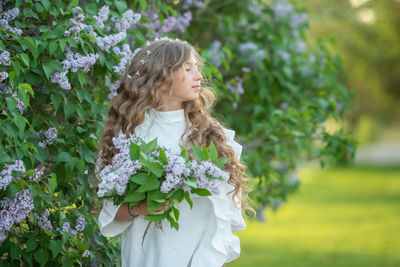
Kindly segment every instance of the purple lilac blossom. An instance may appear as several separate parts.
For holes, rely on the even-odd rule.
[[[117,20],[115,24],[115,29],[120,32],[126,32],[126,30],[130,28],[133,24],[137,24],[140,20],[141,18],[141,14],[134,13],[133,11],[129,9],[123,14],[121,20]]]
[[[177,31],[180,33],[184,33],[186,28],[189,26],[192,19],[192,12],[190,11],[188,11],[183,14],[183,15],[176,18],[176,22],[174,26],[171,31]]]
[[[284,1],[274,0],[272,6],[272,10],[274,14],[275,17],[279,19],[288,15],[293,11],[293,7],[289,4],[288,4],[286,0]]]
[[[14,171],[15,172],[25,173],[26,171],[22,160],[17,160],[12,164],[5,164],[4,168],[0,174],[0,189],[5,190],[6,190],[7,187],[12,181],[20,179],[18,178],[20,177],[12,175]]]
[[[42,139],[43,137],[43,140],[38,143],[39,146],[43,148],[45,148],[49,145],[52,145],[54,141],[55,138],[57,138],[57,129],[55,128],[50,128],[46,131],[42,131],[44,130],[39,131],[39,134]]]
[[[138,143],[138,139],[134,136],[127,137],[126,135],[121,133],[118,137],[113,137],[113,142],[115,146],[119,151],[114,157],[111,165],[107,165],[100,171],[99,176],[101,180],[99,185],[98,196],[102,197],[106,194],[116,189],[117,195],[123,195],[130,177],[135,174],[141,167],[138,161],[131,161],[129,153],[130,147],[130,142]]]
[[[248,73],[252,70],[251,69],[247,67],[243,67],[242,70],[243,72]]]
[[[211,64],[215,66],[220,67],[222,63],[221,58],[224,57],[224,53],[220,50],[221,46],[221,42],[218,40],[214,40],[211,45],[211,46],[209,50],[210,56],[210,60]]]
[[[120,81],[119,80],[117,81],[112,84],[111,85],[109,89],[110,93],[108,95],[108,99],[113,99],[116,95],[117,97],[117,90],[120,85]]]
[[[8,22],[14,19],[19,14],[19,10],[18,8],[14,8],[12,9],[7,11],[0,14],[0,25],[1,27],[2,25],[4,33],[7,30],[11,31],[15,35],[22,35],[22,30],[17,28],[12,28],[14,27],[9,26]],[[10,36],[9,34],[5,34],[5,38],[9,38]]]
[[[75,227],[76,231],[81,232],[83,231],[85,227],[86,221],[84,217],[80,216],[77,220],[76,222],[76,226]]]
[[[6,72],[0,72],[0,82],[1,82],[8,78],[9,74]]]
[[[217,178],[221,177],[224,182],[227,182],[229,178],[229,173],[222,170],[210,162],[204,161],[199,163],[192,161],[190,167],[193,173],[192,175],[197,178],[196,182],[198,188],[208,189],[212,194],[217,195],[220,193],[218,188],[221,181]],[[208,176],[214,177],[211,180]]]
[[[74,236],[76,236],[77,232],[76,230],[72,229],[69,222],[64,222],[62,226],[61,231],[72,234]]]
[[[90,255],[90,254],[88,250],[85,250],[82,255],[82,257],[89,257]]]
[[[110,35],[103,37],[96,37],[97,44],[100,49],[103,50],[107,50],[114,46],[126,38],[126,34],[125,32],[121,32],[119,33]]]
[[[191,8],[192,7],[200,8],[204,6],[204,2],[203,1],[195,0],[184,0],[182,4],[182,8],[183,10],[187,10]]]
[[[21,115],[23,115],[26,109],[26,107],[24,103],[17,97],[17,93],[15,92],[13,93],[12,94],[12,95],[16,101],[17,103],[16,107],[15,108],[19,111]]]
[[[281,49],[280,48],[277,52],[277,53],[283,61],[285,61],[289,60],[291,56],[289,52],[285,50]]]
[[[53,229],[53,228],[49,219],[48,218],[50,215],[50,213],[48,209],[46,209],[43,213],[41,217],[38,216],[38,214],[34,213],[34,215],[38,221],[38,223],[37,223],[39,227],[43,227],[46,231],[52,231]]]
[[[115,47],[114,46],[113,51],[116,55],[121,56],[121,58],[119,64],[113,67],[115,73],[117,73],[121,75],[125,72],[126,68],[131,60],[133,56],[132,52],[128,44],[124,44],[122,47],[122,51],[118,48],[120,47]]]
[[[86,25],[83,23],[82,23],[84,20],[84,15],[80,13],[83,10],[79,7],[74,7],[73,12],[74,18],[71,18],[70,21],[71,28],[69,30],[65,31],[64,36],[68,36],[70,35],[77,36],[79,33],[80,32],[85,29]]]
[[[108,18],[109,12],[109,6],[105,5],[99,10],[98,16],[92,16],[95,18],[96,22],[96,23],[99,27],[99,28],[103,29],[104,27],[104,20],[105,22]]]
[[[234,86],[232,83],[228,82],[226,83],[226,87],[229,89],[232,94],[236,94],[241,95],[245,93],[243,86],[243,79],[238,76],[235,77],[236,83]]]
[[[89,54],[86,56],[82,55],[78,53],[73,53],[70,47],[68,45],[66,48],[66,59],[65,59],[61,62],[63,66],[64,71],[71,70],[72,72],[76,72],[80,69],[85,72],[89,72],[91,66],[94,65],[98,58],[98,54]]]
[[[175,154],[168,151],[165,151],[166,156],[169,164],[164,165],[164,169],[166,173],[165,179],[162,184],[160,190],[161,192],[166,193],[183,185],[184,178],[190,176],[191,172],[190,168],[186,168],[186,160],[181,156]]]
[[[11,94],[9,95],[13,94],[12,91],[13,86],[14,88],[14,83],[12,80],[10,84],[12,85],[7,85],[3,83],[0,82],[0,92],[6,94]]]
[[[0,220],[0,242],[5,239],[1,240],[3,238],[5,238],[5,231],[10,230],[13,225],[20,222],[25,218],[26,218],[31,211],[34,207],[33,202],[33,196],[31,192],[27,189],[16,193],[16,194],[13,200],[6,198],[0,201],[0,205],[2,209],[0,213],[1,220]]]
[[[239,45],[239,52],[243,55],[247,57],[251,66],[253,67],[257,67],[256,58],[262,60],[264,59],[266,55],[266,51],[263,49],[258,49],[258,47],[255,43],[249,42],[245,43],[243,43]]]
[[[295,13],[291,15],[291,17],[290,24],[293,29],[297,29],[298,27],[306,22],[308,18],[308,15],[305,13]]]
[[[0,65],[9,66],[11,65],[10,57],[10,53],[6,50],[4,51],[0,54]]]
[[[58,83],[61,88],[66,90],[70,90],[71,88],[71,84],[70,84],[67,76],[68,72],[69,71],[64,71],[62,72],[54,72],[51,77],[51,82],[56,83]]]
[[[35,173],[28,178],[32,180],[34,181],[38,181],[40,177],[41,178],[43,176],[44,172],[43,166],[42,165],[40,166],[39,167],[35,169]]]

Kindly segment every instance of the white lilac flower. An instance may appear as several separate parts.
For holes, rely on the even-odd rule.
[[[285,1],[273,1],[272,7],[271,7],[275,17],[279,19],[288,15],[293,11],[293,7]]]
[[[114,146],[120,151],[114,157],[111,165],[107,165],[100,171],[99,176],[101,180],[99,185],[98,196],[101,197],[110,192],[114,190],[116,191],[118,195],[123,195],[130,177],[135,174],[141,167],[138,161],[131,161],[129,153],[130,147],[130,143],[133,142],[138,143],[138,139],[134,136],[128,137],[123,134],[113,138]]]
[[[0,65],[10,66],[11,64],[10,57],[10,53],[6,50],[0,54]]]
[[[28,178],[32,180],[34,181],[37,181],[43,176],[44,172],[43,166],[41,164],[41,166],[35,169],[35,173]]]
[[[1,82],[8,78],[9,74],[6,72],[0,72],[0,82]]]
[[[99,10],[98,16],[92,16],[95,18],[96,22],[96,23],[99,27],[99,28],[103,29],[104,27],[104,22],[108,19],[109,11],[109,6],[105,5]]]
[[[175,17],[171,16],[170,16],[165,19],[164,19],[163,23],[160,27],[157,33],[158,36],[160,36],[165,33],[167,33],[173,30],[177,22],[177,19]]]
[[[75,227],[76,231],[81,232],[84,230],[86,222],[84,217],[80,216],[77,220],[76,222],[76,226]]]
[[[0,82],[0,92],[6,94],[11,94],[9,95],[13,94],[12,89],[14,87],[14,83],[12,80],[10,84],[12,85],[7,85],[3,83]]]
[[[248,73],[252,70],[251,69],[247,67],[243,67],[242,70],[243,72]]]
[[[237,76],[235,77],[236,83],[234,86],[232,83],[228,82],[226,83],[226,87],[229,89],[232,94],[236,94],[241,95],[245,93],[243,86],[243,79]]]
[[[71,89],[71,85],[69,82],[67,75],[68,71],[63,71],[65,72],[54,72],[51,77],[51,82],[56,83],[58,83],[61,88],[66,90],[70,90]]]
[[[90,254],[88,250],[85,250],[82,255],[82,257],[89,257],[90,255]]]
[[[12,97],[13,95],[15,99],[17,103],[17,104],[15,108],[19,111],[22,116],[26,110],[26,107],[24,103],[17,97],[17,93],[15,91],[13,94],[12,92]]]
[[[298,27],[306,22],[308,18],[308,15],[305,13],[295,13],[291,15],[290,24],[293,29],[297,29]]]
[[[15,7],[15,8],[9,10],[0,14],[0,19],[4,19],[8,21],[14,20],[19,14],[20,13],[19,9]]]
[[[295,47],[294,46],[294,51],[298,53],[301,53],[305,51],[307,47],[305,42],[300,40],[297,40]]]
[[[76,230],[72,229],[69,222],[64,222],[62,226],[61,231],[72,234],[74,236],[76,236],[77,232]]]
[[[258,47],[255,43],[249,42],[245,43],[243,43],[239,45],[239,52],[243,55],[247,57],[251,66],[253,67],[257,67],[256,59],[262,60],[264,59],[266,55],[266,51],[263,49],[258,49]]]
[[[192,7],[200,8],[204,6],[204,2],[203,1],[195,0],[184,0],[182,4],[182,8],[183,10],[187,10],[191,8]]]
[[[94,30],[93,26],[89,25],[86,25],[85,30],[88,31],[88,34],[94,37],[97,37],[97,34]],[[89,41],[93,42],[92,40]]]
[[[277,52],[277,53],[283,61],[285,61],[289,60],[291,56],[289,52],[285,50],[281,49],[280,48]]]
[[[0,189],[5,190],[10,183],[15,180],[19,180],[19,176],[14,176],[12,172],[16,172],[25,173],[26,171],[22,160],[17,160],[12,164],[5,164],[4,168],[1,172],[0,175]]]
[[[117,89],[118,89],[120,85],[120,81],[119,80],[117,81],[112,84],[111,85],[109,89],[110,93],[108,95],[108,99],[113,99],[116,95],[117,97]]]
[[[0,234],[1,238],[5,236],[5,232],[11,229],[12,225],[19,223],[28,216],[28,215],[34,207],[33,202],[33,196],[30,190],[27,189],[22,191],[17,192],[13,200],[6,198],[0,201],[0,205],[2,209],[0,212],[1,221],[0,219]]]
[[[124,44],[122,47],[122,52],[118,47],[114,47],[113,49],[113,52],[117,55],[121,56],[121,58],[119,64],[114,66],[113,68],[115,73],[117,73],[121,75],[125,72],[126,68],[131,60],[133,56],[132,52],[128,44]]]
[[[68,36],[70,35],[77,36],[79,33],[80,32],[85,29],[86,25],[83,23],[82,23],[84,20],[84,15],[78,11],[81,11],[81,8],[77,7],[75,7],[73,13],[74,17],[70,19],[70,24],[71,26],[69,30],[65,31],[64,36]]]
[[[217,195],[220,193],[218,188],[221,182],[218,178],[222,178],[223,182],[227,182],[229,178],[229,173],[223,171],[212,163],[205,161],[199,163],[192,161],[190,167],[193,173],[192,175],[197,178],[196,182],[198,188],[203,188],[209,190],[212,194]]]
[[[52,231],[53,229],[52,225],[49,219],[48,218],[50,215],[50,213],[48,209],[46,209],[43,213],[41,217],[38,216],[38,214],[34,213],[34,215],[38,221],[38,225],[39,227],[43,227],[46,231]]]
[[[187,11],[181,16],[177,18],[176,17],[176,22],[174,28],[173,27],[172,31],[177,31],[181,33],[184,33],[186,28],[188,27],[192,19],[192,13],[191,11]]]
[[[19,14],[20,12],[18,8],[14,8],[4,12],[0,13],[0,26],[2,26],[4,32],[8,30],[12,32],[16,35],[22,35],[22,30],[17,28],[12,28],[14,27],[9,26],[8,22],[15,19]],[[5,34],[5,38],[9,38],[10,36],[9,34]]]
[[[103,37],[96,37],[97,44],[101,50],[107,50],[114,46],[126,38],[126,34],[125,32],[121,32],[119,33],[110,35]]]
[[[130,25],[136,24],[140,21],[141,17],[141,14],[134,13],[133,11],[129,9],[123,14],[121,20],[117,20],[115,23],[115,29],[119,31],[120,32],[124,32],[132,26]]]
[[[211,45],[210,49],[208,50],[210,54],[210,60],[211,64],[217,67],[220,67],[222,63],[221,58],[224,57],[224,53],[220,50],[221,46],[221,42],[218,40],[214,40]]]
[[[68,46],[66,49],[66,59],[65,59],[61,62],[65,71],[70,70],[73,72],[77,72],[79,69],[85,72],[89,72],[91,66],[94,65],[98,58],[98,54],[92,54],[92,53],[85,56],[78,53],[73,53],[71,49]]]
[[[183,185],[184,178],[190,176],[191,172],[191,169],[186,167],[186,160],[182,156],[169,152],[170,151],[165,151],[166,156],[169,164],[164,165],[164,169],[166,173],[165,179],[161,185],[160,192],[167,193],[173,189],[178,188]]]
[[[43,130],[39,131],[39,136],[40,136],[42,140],[37,144],[45,149],[48,145],[52,145],[54,141],[55,138],[57,138],[57,129],[55,128],[49,128],[48,130],[44,131]]]

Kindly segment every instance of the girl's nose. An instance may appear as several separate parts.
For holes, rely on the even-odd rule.
[[[202,75],[198,70],[195,77],[195,80],[202,80],[203,76]]]

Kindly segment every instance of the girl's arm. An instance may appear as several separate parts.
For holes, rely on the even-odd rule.
[[[142,202],[130,209],[131,214],[135,216],[136,215],[146,215],[159,211],[168,209],[168,205],[169,201],[164,202],[163,206],[162,206],[156,210],[152,211],[151,212],[147,211],[147,204],[146,200],[143,200]],[[123,221],[131,220],[134,218],[129,214],[128,209],[128,205],[127,203],[123,203],[118,210],[116,216],[115,214],[114,220],[118,220]]]

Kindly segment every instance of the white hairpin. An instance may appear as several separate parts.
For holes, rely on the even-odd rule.
[[[140,74],[140,72],[138,71],[134,74],[139,76]]]
[[[128,79],[132,79],[132,76],[128,74],[127,75]]]
[[[143,59],[139,61],[142,62],[140,63],[145,64],[145,61]]]
[[[152,52],[149,50],[146,51],[147,55],[148,55]]]

